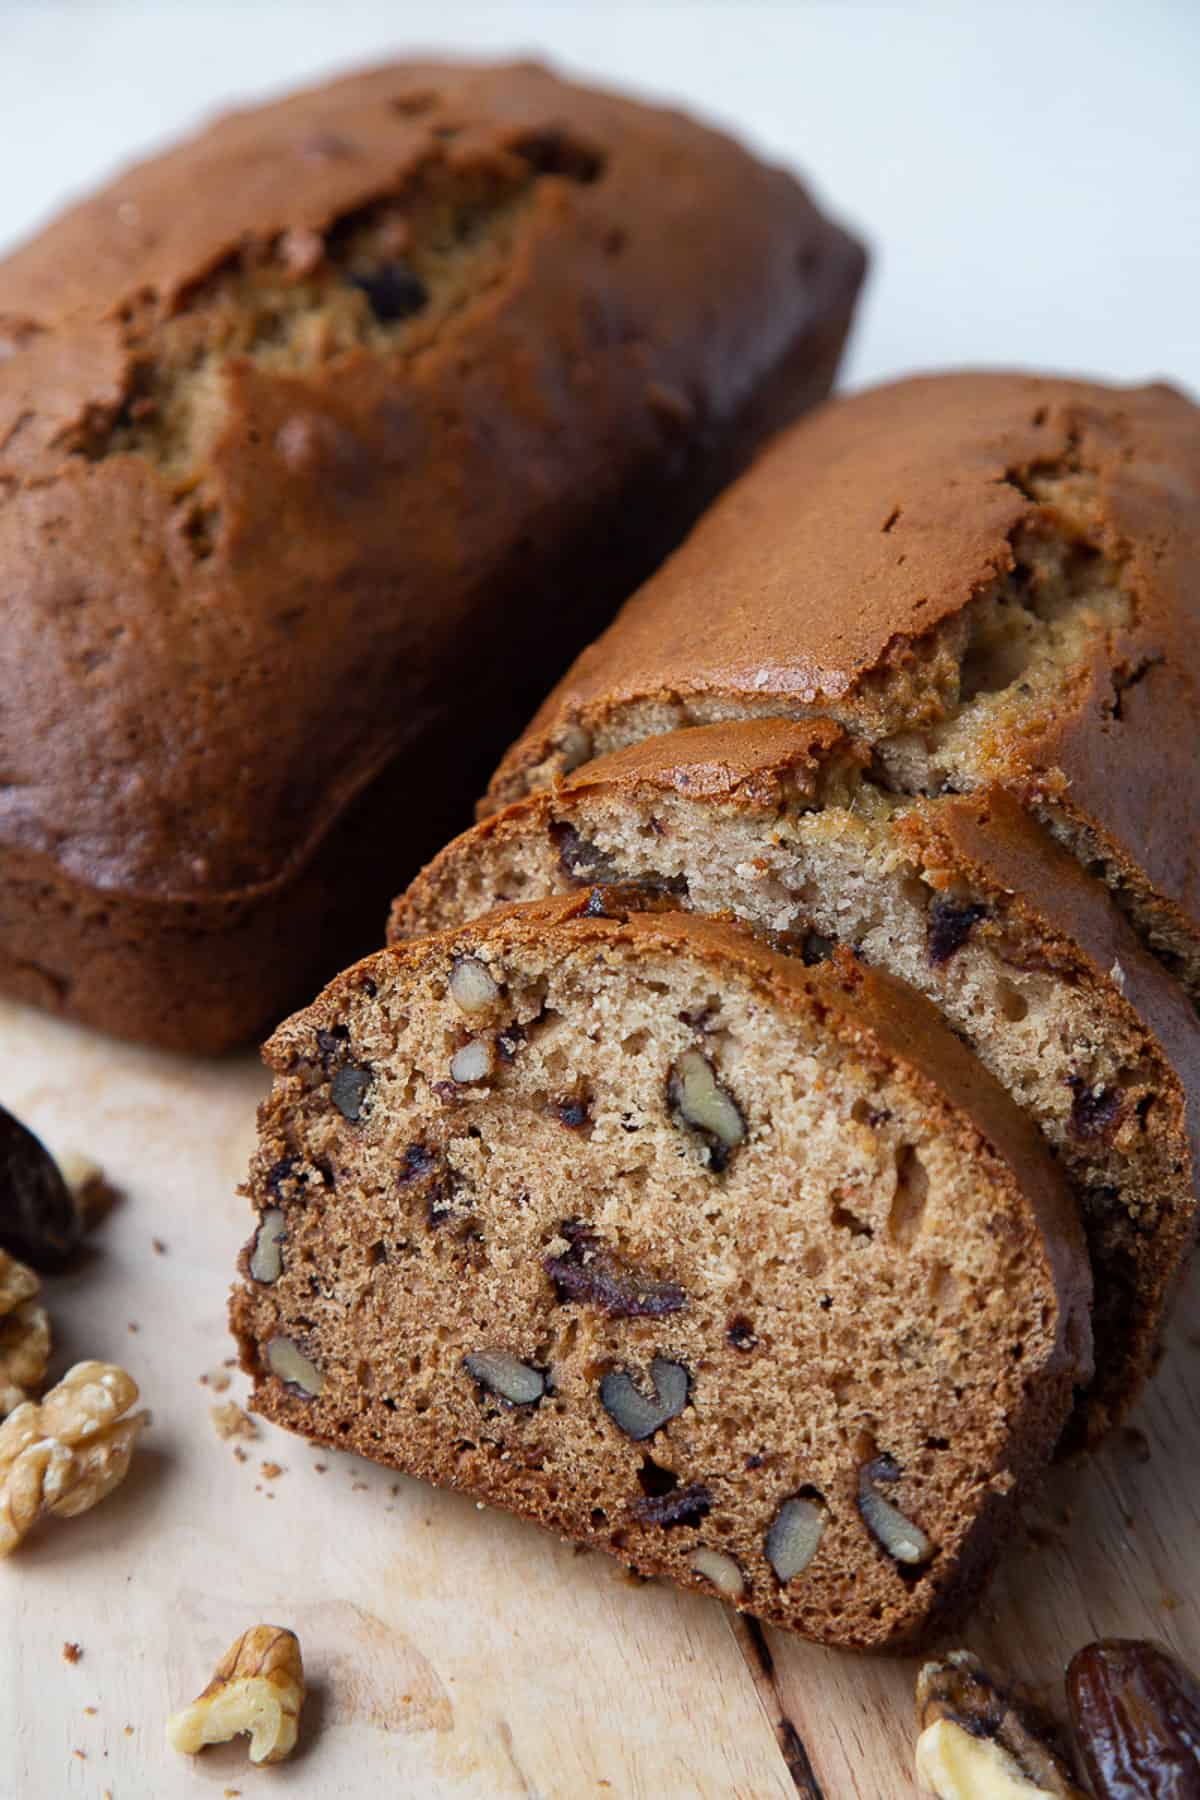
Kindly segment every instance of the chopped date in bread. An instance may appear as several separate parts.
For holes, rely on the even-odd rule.
[[[566,1220],[558,1228],[569,1246],[563,1253],[546,1257],[543,1264],[561,1299],[592,1304],[610,1318],[658,1318],[677,1312],[686,1305],[686,1294],[678,1283],[649,1276],[607,1245],[593,1230],[577,1220]]]

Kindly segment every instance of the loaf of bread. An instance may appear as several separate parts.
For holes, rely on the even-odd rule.
[[[964,796],[900,797],[874,783],[871,751],[832,721],[777,718],[698,727],[653,738],[588,763],[563,780],[492,816],[448,846],[396,904],[393,937],[455,927],[504,901],[523,901],[601,881],[632,884],[700,913],[729,913],[811,962],[841,943],[924,992],[1042,1131],[1069,1175],[1087,1235],[1095,1276],[1096,1380],[1081,1402],[1073,1433],[1100,1437],[1124,1411],[1154,1363],[1165,1314],[1196,1231],[1195,1169],[1200,1168],[1200,1020],[1172,976],[1141,946],[1109,894],[1001,788]]]
[[[769,429],[827,393],[863,271],[862,251],[818,212],[796,181],[684,117],[562,82],[539,68],[400,64],[224,119],[196,139],[119,177],[0,264],[0,770],[0,988],[77,1018],[165,1045],[213,1051],[248,1036],[376,936],[390,894],[463,817],[495,756],[575,650],[602,624]]]
[[[674,728],[744,717],[830,715],[874,748],[873,782],[899,796],[1003,787],[1110,887],[1146,945],[1200,997],[1200,856],[1196,855],[1200,526],[1200,409],[1165,386],[1125,390],[1055,379],[984,373],[911,380],[835,402],[784,435],[724,497],[567,675],[499,768],[489,805],[511,800],[593,757]]]
[[[1089,1366],[1089,1272],[1076,1212],[1037,1133],[919,995],[842,953],[812,970],[727,923],[675,911],[633,912],[618,890],[512,907],[456,931],[383,950],[349,970],[269,1042],[275,1088],[263,1107],[250,1189],[259,1216],[232,1311],[258,1411],[312,1440],[347,1448],[532,1518],[567,1536],[829,1643],[871,1649],[909,1647],[955,1615],[978,1589],[1026,1483],[1050,1454]]]

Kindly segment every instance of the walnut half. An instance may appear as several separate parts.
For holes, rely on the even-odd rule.
[[[922,1728],[916,1751],[916,1776],[921,1787],[944,1800],[1087,1800],[1051,1740],[1049,1724],[988,1673],[976,1656],[964,1650],[949,1653],[944,1661],[927,1663],[919,1674],[916,1692],[918,1722]]]
[[[76,1364],[39,1404],[29,1401],[17,1407],[0,1428],[0,1557],[10,1553],[45,1512],[68,1518],[90,1509],[115,1488],[127,1473],[137,1435],[148,1422],[148,1414],[129,1411],[138,1398],[138,1386],[123,1369],[96,1360]]]
[[[206,1688],[190,1705],[169,1717],[166,1734],[172,1749],[193,1756],[209,1744],[225,1742],[245,1732],[250,1735],[249,1757],[253,1764],[277,1763],[288,1756],[296,1744],[305,1687],[299,1640],[290,1629],[261,1624],[246,1631],[225,1653]]]
[[[34,1271],[0,1249],[0,1418],[5,1417],[30,1398],[43,1382],[50,1351],[50,1327],[47,1312],[35,1299],[41,1285]]]

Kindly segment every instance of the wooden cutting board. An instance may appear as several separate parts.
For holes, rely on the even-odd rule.
[[[174,1800],[175,1796],[449,1797],[641,1800],[795,1800],[795,1795],[877,1800],[911,1796],[913,1663],[868,1662],[750,1627],[715,1602],[632,1581],[604,1555],[578,1553],[527,1525],[259,1424],[255,1439],[222,1441],[209,1418],[212,1406],[246,1397],[239,1374],[226,1390],[224,1300],[249,1214],[235,1190],[248,1158],[264,1076],[252,1057],[207,1064],[148,1053],[0,1003],[0,1098],[58,1151],[74,1147],[93,1157],[123,1194],[77,1271],[46,1286],[56,1334],[55,1375],[84,1355],[120,1361],[136,1376],[154,1419],[122,1489],[81,1519],[48,1522],[0,1568],[0,1795],[3,1800]],[[1134,1424],[1098,1456],[1059,1470],[964,1641],[1061,1704],[1061,1668],[1074,1648],[1097,1634],[1157,1635],[1199,1668],[1200,1288],[1184,1295],[1165,1363]],[[204,1686],[220,1654],[247,1626],[266,1620],[298,1631],[310,1682],[301,1750],[286,1766],[252,1770],[241,1742],[186,1760],[165,1747],[164,1720]]]

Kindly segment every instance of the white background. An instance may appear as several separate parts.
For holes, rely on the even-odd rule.
[[[320,5],[161,0],[157,7],[94,3],[28,5],[0,0],[0,246],[23,235],[66,197],[220,106],[409,48],[545,52],[571,69],[674,98],[732,126],[767,152],[804,170],[826,202],[867,235],[876,253],[873,278],[845,374],[852,385],[936,364],[1021,364],[1133,379],[1162,374],[1200,392],[1200,4],[1195,0],[1125,0],[1125,4],[891,4],[585,3],[482,5],[326,0]]]

